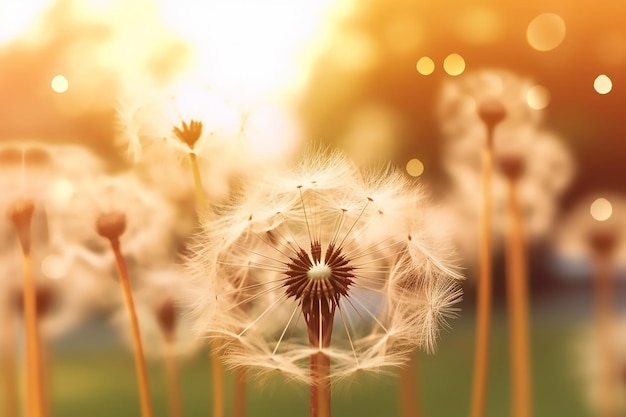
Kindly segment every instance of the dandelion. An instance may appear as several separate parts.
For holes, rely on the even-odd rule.
[[[433,350],[437,334],[444,321],[453,315],[451,305],[461,297],[455,280],[459,277],[445,261],[435,258],[422,244],[426,241],[416,226],[424,200],[422,192],[409,186],[404,178],[396,172],[361,175],[354,166],[338,156],[313,155],[303,164],[286,173],[269,175],[250,185],[237,205],[225,208],[222,216],[205,224],[195,253],[188,262],[195,290],[205,295],[194,300],[198,330],[223,341],[224,360],[233,367],[248,367],[263,373],[278,371],[293,379],[309,383],[311,387],[311,416],[330,416],[330,381],[364,371],[403,364],[417,345]]]
[[[193,175],[196,195],[200,211],[206,211],[206,194],[204,181],[209,180],[211,190],[223,188],[224,177],[233,170],[233,165],[225,162],[236,160],[239,140],[241,136],[242,116],[238,109],[223,95],[203,83],[179,83],[166,88],[148,88],[142,94],[132,90],[131,99],[122,99],[118,112],[122,132],[120,143],[125,147],[140,170],[145,172],[149,178],[166,180],[172,184],[172,176],[164,175],[163,169],[170,173],[172,167],[179,167],[186,160]],[[198,159],[206,159],[210,168],[210,175],[202,175],[203,171],[209,169],[201,167]]]
[[[531,108],[526,101],[527,94],[534,84],[531,80],[520,76],[512,71],[496,68],[489,68],[463,74],[461,77],[446,82],[442,87],[437,105],[437,111],[443,135],[450,140],[468,135],[474,137],[477,142],[478,150],[487,136],[487,131],[497,124],[499,131],[504,133],[525,126],[537,126],[542,117],[542,112]]]
[[[621,328],[623,319],[616,318],[615,303],[614,274],[618,261],[626,258],[625,244],[622,231],[626,223],[621,213],[624,206],[624,197],[608,194],[598,210],[598,198],[592,204],[590,199],[585,199],[566,217],[561,228],[559,248],[564,254],[576,254],[577,250],[583,249],[579,253],[592,265],[594,281],[595,315],[594,331],[595,353],[600,375],[597,379],[598,385],[601,389],[596,392],[595,398],[599,414],[604,417],[619,415],[616,400],[619,396],[619,387],[621,376],[616,370],[620,368],[622,360],[616,342],[621,340],[615,329]],[[617,209],[614,216],[611,208]]]
[[[523,220],[530,218],[540,225],[541,233],[546,231],[555,212],[554,201],[571,181],[573,169],[569,156],[557,139],[536,128],[541,114],[528,105],[526,97],[533,84],[511,72],[491,69],[469,74],[459,81],[449,83],[444,86],[439,105],[442,130],[447,140],[444,165],[452,177],[459,192],[454,194],[452,201],[457,205],[459,200],[469,201],[468,208],[451,209],[466,217],[473,210],[480,219],[480,274],[478,284],[478,314],[477,341],[471,415],[475,417],[484,415],[486,391],[491,285],[491,244],[495,226],[498,233],[505,231],[507,254],[507,274],[512,322],[511,330],[512,346],[517,352],[512,363],[514,380],[513,399],[516,416],[529,415],[530,397],[527,351],[526,299],[524,239],[528,229]],[[482,200],[476,197],[476,188],[483,188]],[[497,169],[495,177],[492,173],[494,165]],[[544,169],[547,164],[554,171]]]
[[[69,164],[64,163],[64,154],[56,153],[57,147],[36,142],[20,141],[4,143],[0,148],[0,185],[1,193],[0,204],[15,232],[13,237],[2,241],[8,244],[0,249],[10,251],[19,245],[23,264],[23,288],[22,292],[26,339],[26,356],[27,360],[26,395],[27,412],[37,417],[45,413],[42,389],[41,347],[39,338],[37,304],[37,289],[35,265],[32,250],[48,238],[47,221],[49,208],[66,198],[68,190],[72,188],[71,176],[80,170],[76,168],[71,169]],[[93,157],[86,161],[93,170],[97,169],[97,158]],[[70,154],[81,147],[67,145],[63,149]],[[8,225],[3,225],[2,232],[7,231]]]
[[[155,269],[159,264],[159,260],[164,263],[169,257],[173,249],[170,242],[174,221],[173,211],[168,203],[152,190],[145,188],[137,178],[129,173],[113,177],[102,176],[95,181],[80,185],[65,207],[66,214],[71,221],[60,222],[56,225],[59,235],[66,239],[66,245],[76,258],[91,264],[93,268],[106,276],[115,268],[120,284],[125,305],[131,325],[142,416],[147,417],[152,416],[152,408],[150,402],[148,380],[142,341],[131,288],[129,268],[135,273],[149,266]]]

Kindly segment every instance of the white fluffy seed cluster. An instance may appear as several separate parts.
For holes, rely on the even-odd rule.
[[[278,371],[295,380],[310,382],[309,357],[321,351],[330,358],[332,378],[346,377],[357,372],[401,365],[416,346],[433,350],[438,333],[448,318],[455,316],[453,304],[460,300],[459,275],[446,259],[450,253],[424,217],[425,194],[396,171],[388,170],[364,174],[340,155],[307,155],[304,163],[284,171],[261,174],[244,190],[236,203],[222,208],[219,216],[205,223],[187,265],[198,333],[220,340],[224,359],[230,366],[254,368],[261,374]],[[331,335],[329,347],[311,345],[303,312],[302,299],[288,293],[288,271],[298,253],[304,250],[312,260],[312,245],[318,241],[321,246],[321,263],[331,246],[341,253],[351,271],[347,295],[338,296]],[[325,292],[336,295],[328,281]],[[333,274],[327,271],[319,281]],[[312,261],[313,270],[320,266]]]

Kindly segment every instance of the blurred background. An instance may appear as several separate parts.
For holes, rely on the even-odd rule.
[[[198,75],[233,98],[244,111],[270,105],[281,117],[267,119],[261,147],[278,151],[309,143],[338,147],[366,166],[391,162],[432,189],[434,195],[444,195],[451,180],[443,164],[446,140],[438,108],[443,86],[483,70],[506,70],[529,82],[528,107],[543,113],[539,128],[557,134],[571,155],[575,169],[572,180],[554,202],[556,216],[542,235],[529,248],[536,416],[593,416],[587,400],[590,382],[586,380],[585,331],[592,319],[592,267],[584,260],[564,260],[557,253],[561,224],[599,197],[626,195],[626,127],[623,121],[626,102],[626,4],[612,0],[503,2],[499,1],[353,0],[262,1],[242,0],[200,2],[187,0],[26,0],[0,3],[0,140],[83,144],[106,158],[115,169],[129,166],[118,140],[117,111],[124,103],[135,80],[149,79],[157,85]],[[51,399],[54,416],[136,415],[132,368],[124,346],[103,317],[97,317],[56,342]],[[442,336],[438,353],[420,360],[420,381],[424,416],[458,416],[468,413],[473,350],[475,268],[461,253],[467,273],[461,316]],[[334,401],[336,415],[398,415],[395,377],[383,376],[338,387]],[[504,259],[498,247],[495,251],[496,309],[488,416],[508,414],[507,336],[504,303]],[[249,416],[306,414],[307,391],[277,380],[251,393]],[[188,416],[207,411],[208,362],[200,355],[183,364],[183,393]],[[162,401],[159,382],[155,382],[155,401]],[[615,267],[615,277],[624,276],[624,268]],[[614,204],[613,217],[625,216]],[[160,366],[153,363],[152,373],[156,379]],[[626,258],[626,254],[618,252],[616,265]],[[615,231],[626,232],[621,222]]]

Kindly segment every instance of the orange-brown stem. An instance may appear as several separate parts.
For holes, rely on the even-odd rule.
[[[177,356],[175,351],[173,334],[170,334],[165,337],[165,354],[164,359],[166,371],[166,378],[169,412],[170,417],[183,417],[183,408],[180,390],[180,378],[177,360]]]
[[[600,417],[617,417],[619,413],[617,407],[619,395],[618,390],[617,369],[619,368],[614,337],[615,321],[613,304],[614,296],[613,281],[611,275],[611,262],[608,256],[599,255],[595,258],[595,283],[594,287],[596,310],[596,332],[598,338],[602,380],[600,390]]]
[[[525,246],[524,239],[522,213],[517,196],[517,181],[509,178],[508,187],[508,202],[507,206],[508,218],[506,238],[506,259],[507,293],[509,321],[510,363],[512,382],[511,389],[512,417],[532,417],[532,392],[531,373],[528,284],[527,279]]]
[[[418,388],[417,376],[418,372],[418,353],[414,352],[407,366],[400,368],[399,373],[399,387],[400,403],[401,417],[421,417],[420,406],[420,396]]]
[[[119,241],[115,238],[109,238],[115,257],[117,270],[124,300],[128,313],[131,326],[132,338],[138,386],[140,398],[141,414],[142,417],[152,417],[153,413],[151,404],[148,374],[144,352],[140,334],[140,330],[131,289],[129,274],[125,260],[121,252]]]
[[[329,377],[330,377],[330,360],[328,356],[321,352],[319,352],[311,355],[310,360],[311,383],[310,394],[310,417],[331,417],[331,389]]]
[[[2,360],[2,377],[4,404],[4,412],[6,417],[17,417],[18,413],[17,371],[16,337],[16,333],[15,316],[11,308],[4,308],[2,318],[2,344],[1,348]]]
[[[220,342],[214,339],[210,345],[210,358],[212,373],[212,381],[213,417],[224,417],[224,370],[219,351],[220,351]]]
[[[203,185],[202,178],[200,171],[197,157],[195,153],[189,153],[189,157],[194,181],[195,193],[196,198],[197,206],[198,217],[202,220],[207,215],[208,205]]]
[[[8,215],[14,225],[23,253],[23,314],[25,326],[26,362],[26,397],[25,412],[27,417],[43,417],[43,411],[41,386],[40,346],[38,324],[36,286],[31,254],[31,233],[32,219],[35,208],[34,201],[27,199],[15,200],[9,209]]]
[[[475,340],[474,365],[474,370],[472,386],[471,411],[471,417],[485,417],[488,377],[489,345],[491,331],[492,285],[491,235],[492,231],[492,191],[493,151],[490,146],[486,146],[483,151],[482,178],[482,196],[483,204],[480,218],[479,271],[477,294],[477,316]]]
[[[246,417],[247,386],[247,373],[245,368],[237,368],[234,373],[234,406],[233,417]]]

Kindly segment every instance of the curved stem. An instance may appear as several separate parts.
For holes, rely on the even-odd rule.
[[[18,413],[17,370],[16,371],[17,357],[16,353],[15,338],[16,334],[15,317],[10,308],[3,308],[2,323],[2,344],[1,348],[2,360],[2,377],[5,417],[17,417]]]
[[[211,350],[210,354],[212,373],[212,384],[213,406],[213,417],[224,417],[224,371],[223,366],[219,352],[219,341],[214,340],[210,345]]]
[[[472,388],[471,411],[471,417],[485,417],[488,376],[489,342],[491,333],[492,283],[491,242],[492,191],[493,152],[491,146],[486,146],[483,151],[483,168],[482,179],[483,205],[480,220],[480,244],[479,273],[477,295],[477,317],[474,362],[474,370]]]
[[[140,330],[134,303],[132,294],[127,266],[120,249],[120,245],[118,239],[109,239],[115,256],[117,270],[124,300],[129,316],[131,327],[133,345],[138,386],[140,395],[141,417],[152,417],[153,413],[150,399],[148,375],[143,347],[140,334]]]
[[[508,310],[509,314],[510,360],[512,383],[511,387],[512,417],[530,417],[532,413],[530,341],[529,330],[529,304],[525,249],[523,235],[522,214],[517,197],[517,181],[509,180],[507,209],[508,213],[508,224],[506,240],[506,264],[507,286]]]
[[[170,417],[183,417],[183,409],[180,391],[180,377],[178,368],[177,359],[174,347],[174,341],[172,336],[165,337],[165,354],[164,358],[166,371],[166,379]]]
[[[310,417],[331,417],[331,394],[329,377],[330,375],[330,360],[328,356],[321,352],[310,355],[311,388],[310,389]]]
[[[194,181],[195,193],[197,204],[198,217],[202,220],[207,213],[208,207],[207,201],[204,189],[201,175],[198,162],[197,157],[195,153],[189,153],[189,157]]]
[[[417,376],[416,376],[418,369],[418,352],[414,352],[411,357],[408,365],[400,368],[399,373],[399,388],[401,417],[420,417],[421,415],[419,407],[420,401],[420,397],[418,389]]]
[[[247,377],[246,368],[238,368],[235,370],[234,381],[234,406],[233,417],[245,417],[246,413],[246,405],[247,389],[246,385]]]
[[[31,253],[24,253],[23,265],[24,275],[24,288],[23,295],[24,317],[26,332],[26,354],[27,366],[26,415],[30,417],[44,417],[43,406],[41,351],[37,319],[36,285],[33,270]]]

